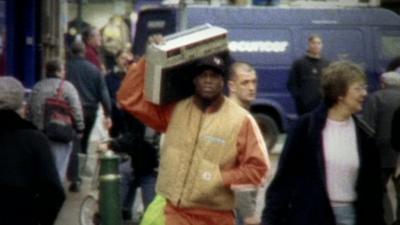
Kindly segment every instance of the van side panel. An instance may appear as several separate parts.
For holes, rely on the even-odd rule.
[[[370,91],[377,90],[379,82],[378,75],[382,73],[390,57],[383,57],[388,55],[393,56],[394,52],[391,48],[396,45],[395,49],[400,50],[400,17],[392,11],[378,8],[322,9],[304,9],[261,7],[248,7],[244,8],[232,7],[193,6],[188,8],[188,27],[206,23],[210,23],[228,29],[230,42],[229,46],[233,57],[237,60],[248,61],[256,67],[259,77],[258,100],[267,99],[280,105],[284,111],[284,118],[292,117],[296,115],[293,101],[287,90],[286,85],[290,68],[293,61],[305,53],[307,46],[307,38],[312,34],[317,34],[321,36],[324,44],[323,53],[326,58],[332,61],[342,59],[351,60],[362,65],[365,69],[368,75]],[[375,33],[379,31],[379,36]],[[382,29],[386,27],[391,29]]]

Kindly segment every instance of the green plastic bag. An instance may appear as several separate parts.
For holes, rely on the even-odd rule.
[[[147,208],[145,212],[142,220],[140,224],[141,225],[165,225],[165,216],[164,211],[166,204],[166,199],[159,195],[157,195]]]

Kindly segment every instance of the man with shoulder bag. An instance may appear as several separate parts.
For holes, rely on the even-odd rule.
[[[51,60],[46,63],[46,74],[45,78],[34,86],[28,105],[29,109],[29,119],[41,130],[46,134],[50,141],[57,168],[61,181],[64,181],[67,167],[72,148],[72,142],[75,132],[81,133],[84,127],[82,108],[78,93],[74,86],[63,78],[65,73],[63,66],[59,60]]]

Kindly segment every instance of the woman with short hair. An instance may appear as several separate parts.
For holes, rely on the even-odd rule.
[[[383,218],[382,193],[379,153],[374,143],[372,129],[354,114],[361,111],[363,103],[367,95],[365,74],[359,66],[347,61],[334,62],[324,70],[321,81],[321,88],[324,102],[317,108],[311,112],[301,117],[288,137],[281,155],[277,172],[266,194],[266,206],[263,213],[263,225],[359,225],[370,224],[379,225],[384,224]]]

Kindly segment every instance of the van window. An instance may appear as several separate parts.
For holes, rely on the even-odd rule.
[[[385,34],[381,36],[381,40],[383,55],[384,59],[391,59],[399,55],[400,53],[400,35],[385,35]]]
[[[376,58],[379,63],[379,73],[383,72],[390,61],[394,58],[400,55],[400,32],[398,29],[384,28],[378,28],[376,34],[375,39],[375,43],[377,47],[377,51]]]

